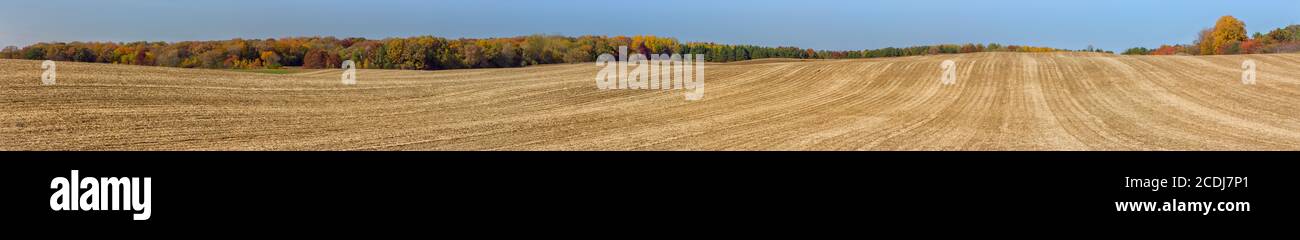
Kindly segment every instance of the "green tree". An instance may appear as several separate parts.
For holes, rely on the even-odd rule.
[[[1152,50],[1142,47],[1134,47],[1136,48],[1132,48],[1128,49],[1121,54],[1125,55],[1148,55],[1151,51]]]

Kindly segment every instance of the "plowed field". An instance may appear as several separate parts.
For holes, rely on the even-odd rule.
[[[526,68],[434,71],[359,70],[357,86],[340,85],[340,69],[280,74],[58,62],[58,85],[42,87],[40,61],[0,60],[0,150],[1300,150],[1300,54],[1216,56],[1119,56],[1077,53],[981,53],[969,54],[859,60],[769,60],[707,65],[704,100],[686,102],[683,90],[598,90],[593,79],[600,68],[592,64],[535,66]],[[952,85],[940,85],[940,62],[951,59],[957,63],[957,82]],[[1241,81],[1243,59],[1258,61],[1258,85],[1245,85]]]

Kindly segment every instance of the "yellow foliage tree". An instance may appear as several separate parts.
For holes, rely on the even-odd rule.
[[[643,42],[651,53],[677,53],[681,52],[680,45],[676,38],[659,37],[652,35],[640,35],[631,37],[631,44],[629,47],[635,51],[637,46],[641,46]]]
[[[1223,54],[1223,47],[1233,43],[1248,40],[1244,23],[1234,17],[1229,15],[1230,16],[1223,16],[1217,21],[1212,34],[1212,48],[1208,53],[1204,47],[1202,47],[1202,54],[1207,54],[1211,53],[1218,54]]]
[[[281,67],[280,60],[281,62],[281,57],[273,51],[264,51],[260,53],[260,58],[255,61],[255,67],[263,67],[275,69]]]
[[[1198,39],[1195,43],[1196,48],[1199,52],[1196,54],[1201,55],[1213,55],[1216,48],[1214,38],[1213,39],[1214,28],[1207,28],[1199,32]]]

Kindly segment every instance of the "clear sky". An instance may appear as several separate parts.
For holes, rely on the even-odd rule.
[[[598,0],[430,0],[74,0],[19,0],[0,3],[0,46],[21,45],[45,41],[164,41],[303,36],[324,36],[381,38],[432,35],[451,38],[516,36],[538,33],[571,35],[621,35],[650,34],[675,37],[684,41],[707,41],[732,44],[809,47],[819,49],[846,50],[945,43],[1005,43],[1080,49],[1089,45],[1116,51],[1135,46],[1154,47],[1164,43],[1190,43],[1200,29],[1212,26],[1218,16],[1233,15],[1245,21],[1249,33],[1262,32],[1300,22],[1300,0],[835,0],[665,0],[643,1]]]

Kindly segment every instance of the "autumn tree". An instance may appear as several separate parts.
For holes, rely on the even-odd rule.
[[[260,55],[261,65],[267,68],[274,69],[281,67],[281,63],[282,57],[274,51],[263,51]]]
[[[133,64],[138,65],[153,65],[153,62],[151,58],[152,54],[145,48],[139,46],[134,53]]]
[[[575,46],[570,47],[564,54],[564,62],[569,63],[574,63],[581,62],[590,61],[594,58],[592,53],[594,46],[592,45],[582,45],[580,44]]]
[[[1223,16],[1217,21],[1212,34],[1212,38],[1215,54],[1231,54],[1224,52],[1237,48],[1241,41],[1247,40],[1247,34],[1244,23],[1232,16]]]
[[[169,47],[161,51],[156,57],[156,63],[158,66],[173,67],[178,67],[182,62],[183,57],[181,54],[182,49],[173,47]]]
[[[1173,55],[1177,54],[1180,50],[1181,46],[1162,45],[1158,48],[1149,52],[1150,55]]]
[[[520,55],[518,47],[512,43],[503,43],[499,49],[490,61],[498,67],[516,67],[521,65]]]
[[[18,47],[14,46],[7,46],[1,51],[0,52],[0,58],[11,59],[13,59],[18,58],[20,49]]]
[[[1215,41],[1213,36],[1214,32],[1214,28],[1210,28],[1204,29],[1198,34],[1198,40],[1194,44],[1199,51],[1194,55],[1200,55],[1202,54],[1209,55],[1214,53],[1216,48]]]
[[[650,35],[628,36],[590,36],[572,37],[549,35],[533,35],[516,37],[479,39],[450,39],[428,36],[372,40],[363,38],[299,37],[272,39],[235,39],[215,41],[153,42],[114,43],[108,42],[36,43],[22,48],[12,47],[0,51],[0,57],[13,58],[196,68],[276,68],[284,66],[300,66],[307,69],[338,68],[343,60],[355,60],[359,68],[427,70],[502,67],[516,67],[539,64],[591,62],[600,54],[617,54],[619,47],[627,47],[631,54],[697,54],[705,56],[706,61],[725,62],[767,58],[831,59],[889,57],[1009,50],[1055,51],[1056,49],[1012,46],[1008,48],[993,43],[986,48],[983,44],[953,44],[844,51],[817,50],[788,46],[772,47],[748,45],[733,45],[702,42],[680,42],[675,39]],[[1265,36],[1289,36],[1278,31]]]
[[[475,43],[473,44],[465,44],[461,46],[459,50],[460,54],[463,58],[463,65],[473,68],[474,67],[481,67],[486,65],[488,58],[483,49],[484,48]]]
[[[1279,28],[1271,31],[1264,36],[1269,39],[1275,42],[1283,42],[1300,41],[1300,25],[1291,25],[1284,28]]]
[[[326,51],[319,49],[313,49],[309,51],[304,55],[302,67],[306,69],[322,69],[326,68]]]
[[[342,66],[342,59],[339,54],[334,53],[330,52],[326,52],[325,57],[325,68],[338,68]]]
[[[1243,54],[1247,54],[1260,53],[1261,41],[1253,39],[1249,40],[1246,40],[1240,43],[1240,51],[1239,53]]]
[[[219,49],[214,49],[212,50],[206,51],[198,55],[199,65],[205,68],[227,68],[231,66],[226,65],[225,61],[227,54],[223,51]]]
[[[960,53],[971,53],[976,52],[978,51],[975,45],[973,44],[964,44],[960,49]]]

